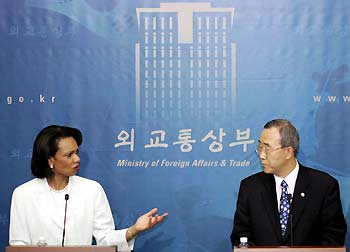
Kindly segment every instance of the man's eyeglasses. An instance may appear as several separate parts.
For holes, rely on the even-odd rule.
[[[266,153],[264,154],[268,155],[273,152],[281,149],[286,148],[287,147],[279,147],[275,149],[271,149],[267,147],[266,147],[262,144],[258,144],[256,147],[255,152],[259,155],[261,155],[261,153]]]

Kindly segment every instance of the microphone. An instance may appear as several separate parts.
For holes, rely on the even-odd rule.
[[[291,193],[287,194],[287,198],[289,202],[290,206],[289,217],[290,228],[291,240],[291,247],[293,247],[293,221],[292,206],[293,197]]]
[[[66,219],[67,207],[67,203],[69,199],[69,194],[65,194],[65,206],[64,221],[63,233],[62,242],[62,247],[64,247],[65,231]]]

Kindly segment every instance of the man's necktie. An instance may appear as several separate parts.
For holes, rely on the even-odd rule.
[[[282,232],[282,236],[284,236],[286,232],[289,214],[290,208],[290,203],[287,196],[287,183],[283,180],[281,183],[281,188],[282,190],[280,202],[280,223]]]

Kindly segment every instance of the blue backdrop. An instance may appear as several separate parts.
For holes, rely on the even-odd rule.
[[[85,134],[81,150],[81,170],[79,175],[99,181],[103,186],[109,199],[117,227],[123,228],[132,224],[139,215],[154,207],[170,213],[168,219],[157,228],[140,235],[136,242],[136,251],[231,251],[230,236],[240,179],[261,170],[258,159],[254,152],[258,137],[265,122],[275,118],[288,118],[297,126],[301,137],[301,150],[298,158],[301,163],[328,172],[340,181],[343,208],[349,227],[350,147],[350,76],[349,72],[350,56],[350,2],[345,0],[284,1],[268,0],[248,0],[185,1],[123,0],[1,0],[0,5],[0,160],[1,166],[0,189],[0,248],[8,245],[9,208],[12,191],[18,185],[32,178],[30,171],[31,148],[35,137],[42,127],[52,124],[61,124],[77,127]]]

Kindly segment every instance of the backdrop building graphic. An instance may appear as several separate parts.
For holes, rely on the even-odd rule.
[[[161,3],[159,8],[136,8],[139,32],[139,43],[135,45],[136,54],[136,114],[137,120],[146,119],[154,120],[159,119],[184,119],[188,118],[209,119],[219,118],[223,115],[231,116],[234,110],[236,95],[236,48],[231,38],[234,12],[234,8],[213,8],[210,3]]]

